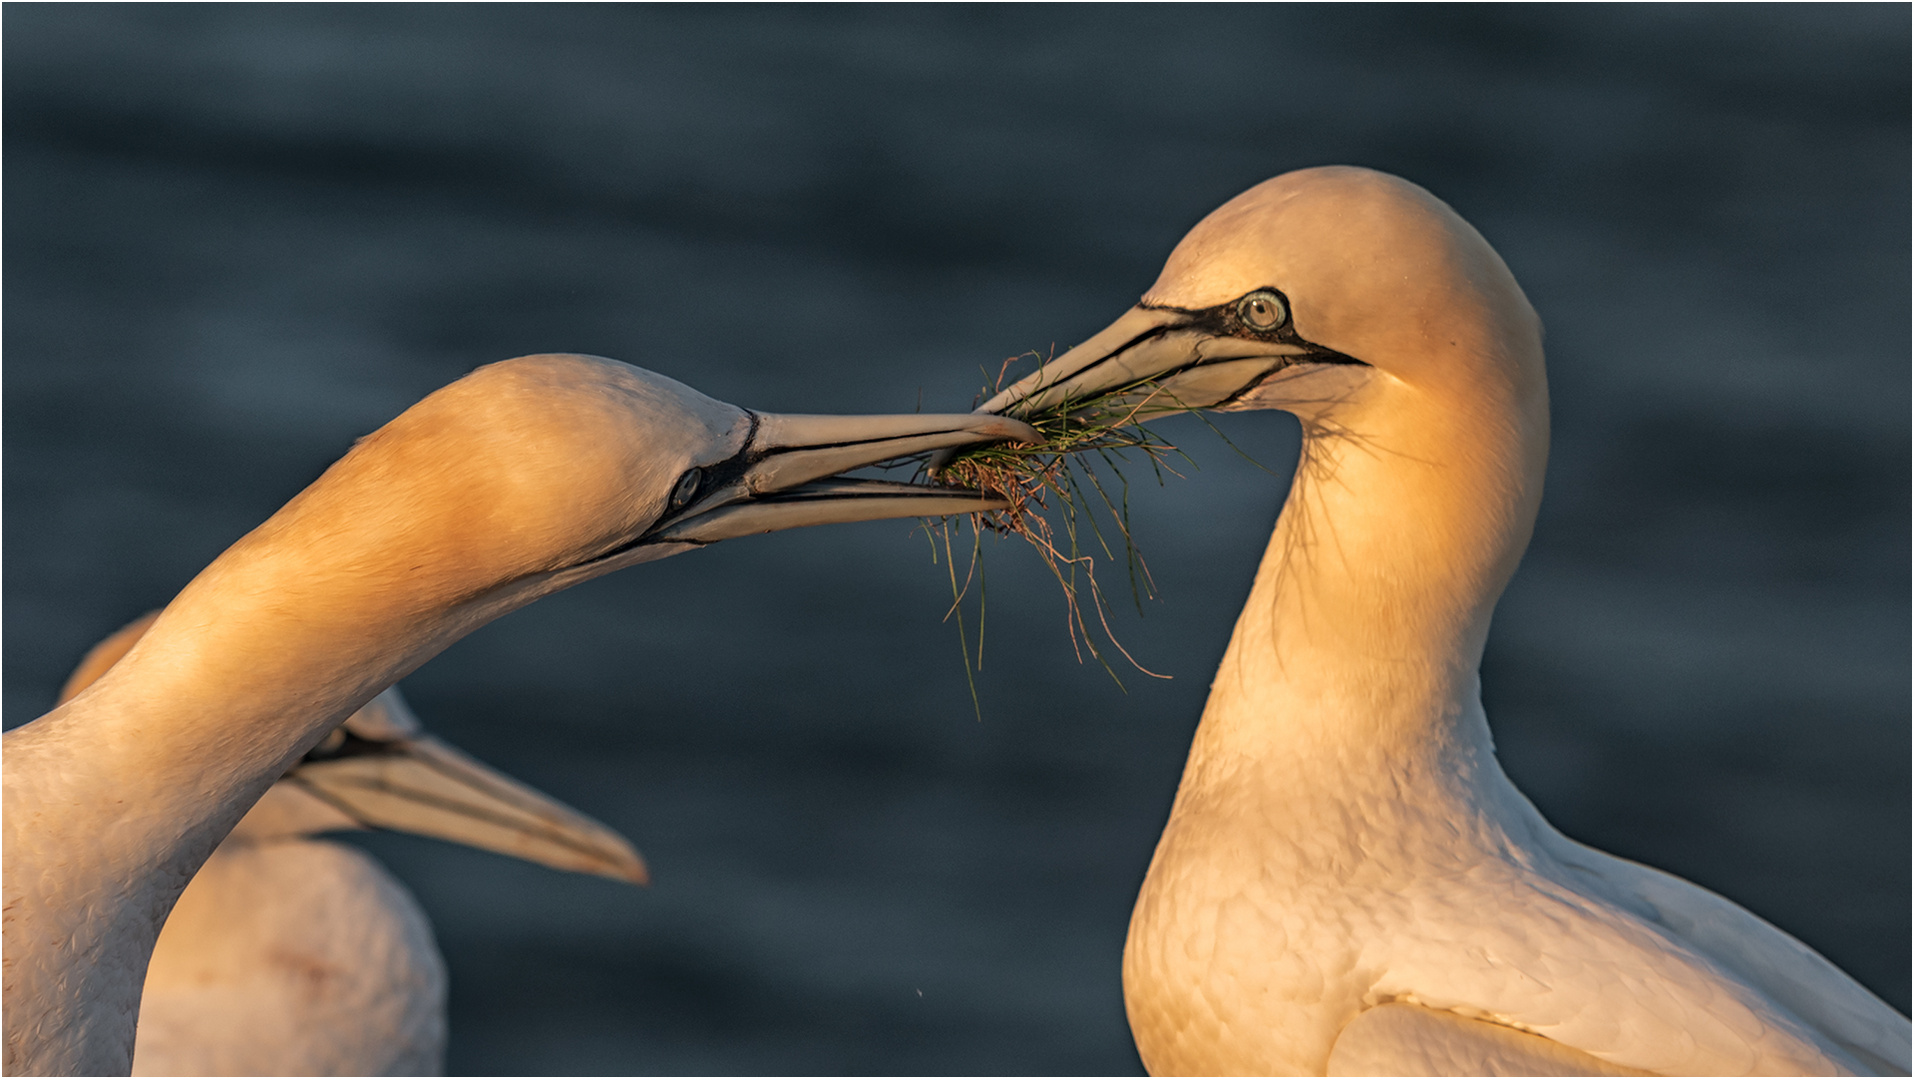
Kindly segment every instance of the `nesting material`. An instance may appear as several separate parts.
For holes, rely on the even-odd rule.
[[[1156,596],[1153,580],[1129,525],[1130,474],[1145,466],[1160,484],[1190,458],[1140,422],[1170,412],[1197,412],[1174,401],[1154,383],[1141,383],[1093,397],[1061,400],[1045,411],[1022,417],[1042,435],[1042,442],[978,447],[955,456],[938,471],[938,480],[1000,497],[1008,504],[1003,510],[967,516],[973,532],[963,575],[957,571],[962,525],[947,517],[927,526],[935,560],[942,559],[952,582],[953,604],[946,617],[957,621],[968,677],[982,669],[986,593],[981,562],[984,533],[1020,538],[1036,550],[1064,593],[1067,630],[1081,662],[1087,652],[1122,686],[1122,681],[1099,643],[1099,638],[1137,670],[1152,677],[1168,678],[1147,669],[1123,647],[1110,627],[1110,601],[1098,573],[1122,560],[1134,604]],[[1040,364],[1049,359],[1034,352],[1006,360],[985,398],[1016,382],[1011,369],[1026,358]],[[966,630],[965,608],[976,587],[976,650]]]

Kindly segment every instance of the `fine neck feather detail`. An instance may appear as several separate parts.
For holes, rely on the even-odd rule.
[[[1215,680],[1185,783],[1202,783],[1205,760],[1260,759],[1305,785],[1333,761],[1345,763],[1327,776],[1348,776],[1352,757],[1379,758],[1391,775],[1407,768],[1476,769],[1491,749],[1477,696],[1477,675],[1493,607],[1527,543],[1540,497],[1547,442],[1546,401],[1452,401],[1381,375],[1365,398],[1335,420],[1305,419],[1302,453],[1292,487]]]

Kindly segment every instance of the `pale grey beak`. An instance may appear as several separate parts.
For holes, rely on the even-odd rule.
[[[1000,441],[1041,441],[1036,431],[1017,419],[977,414],[846,416],[753,414],[754,428],[743,451],[730,460],[704,471],[695,498],[681,511],[667,516],[640,540],[641,544],[703,544],[745,535],[805,526],[907,517],[929,517],[990,511],[1006,505],[998,498],[965,489],[842,477],[842,473],[920,454]]]
[[[1268,335],[1233,336],[1224,309],[1191,310],[1140,305],[1131,309],[1110,326],[984,403],[978,411],[1024,417],[1051,411],[1077,412],[1079,404],[1101,399],[1099,409],[1130,409],[1142,420],[1168,412],[1222,407],[1284,368],[1307,361],[1353,364],[1352,358],[1298,339],[1273,341]]]
[[[315,823],[322,829],[358,826],[416,833],[497,852],[562,870],[599,875],[643,885],[648,880],[644,862],[629,841],[612,829],[426,735],[396,686],[379,694],[332,732],[278,783],[304,790],[344,816]],[[61,693],[62,702],[77,694],[120,659],[158,616],[156,610],[120,630],[91,650]]]
[[[363,826],[429,836],[530,861],[560,870],[597,875],[642,885],[649,880],[644,862],[630,842],[615,831],[556,800],[477,761],[437,739],[423,734],[377,741],[362,738],[341,727],[280,782],[300,787]]]

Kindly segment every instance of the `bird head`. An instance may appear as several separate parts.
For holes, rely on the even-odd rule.
[[[723,540],[798,526],[978,512],[1000,505],[981,493],[956,488],[845,478],[848,471],[927,451],[1036,436],[1019,420],[974,414],[838,416],[761,413],[720,402],[670,378],[616,361],[582,355],[538,355],[488,365],[434,393],[359,443],[321,478],[237,546],[297,557],[306,569],[268,566],[280,587],[302,575],[320,582],[306,602],[358,602],[369,589],[422,612],[475,604],[496,616],[492,601],[513,597],[507,608],[600,574]]]
[[[1349,640],[1381,641],[1379,626],[1401,628],[1390,642],[1454,639],[1471,643],[1456,655],[1479,657],[1491,610],[1526,548],[1540,502],[1549,438],[1548,401],[1539,321],[1502,259],[1473,227],[1428,191],[1399,178],[1357,167],[1322,167],[1287,173],[1253,187],[1206,216],[1182,239],[1141,301],[1103,330],[985,403],[981,410],[1034,419],[1112,417],[1128,422],[1192,409],[1289,411],[1302,421],[1311,494],[1284,511],[1298,535],[1336,536],[1336,543],[1292,545],[1282,530],[1273,541],[1282,566],[1292,558],[1310,562],[1311,604],[1352,614]]]
[[[1286,409],[1310,421],[1412,397],[1465,415],[1480,412],[1473,402],[1546,413],[1540,323],[1502,260],[1474,228],[1420,186],[1368,169],[1336,166],[1297,170],[1258,184],[1208,215],[1181,240],[1141,302],[1104,330],[987,402],[982,410],[1020,416],[1118,394],[1127,408],[1149,399],[1141,413],[1195,408]]]
[[[222,554],[177,596],[127,660],[158,669],[148,679],[208,680],[239,700],[280,701],[288,684],[312,684],[315,740],[354,709],[465,634],[539,597],[612,571],[740,536],[808,525],[967,513],[1003,504],[975,491],[844,477],[846,471],[942,448],[1036,436],[1020,420],[982,415],[821,416],[760,413],[714,400],[670,378],[612,360],[580,355],[538,355],[491,364],[435,392],[365,438],[277,513]]]

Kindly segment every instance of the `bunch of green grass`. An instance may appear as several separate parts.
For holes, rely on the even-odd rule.
[[[974,673],[982,670],[987,593],[981,566],[984,534],[1023,539],[1034,548],[1063,591],[1068,632],[1080,663],[1088,652],[1122,689],[1124,683],[1099,642],[1099,638],[1139,672],[1155,678],[1169,678],[1146,669],[1120,642],[1110,626],[1110,603],[1098,579],[1099,564],[1124,563],[1133,602],[1141,613],[1143,599],[1156,597],[1155,585],[1129,525],[1130,471],[1146,466],[1159,485],[1190,457],[1141,423],[1168,413],[1197,411],[1172,400],[1155,383],[1143,382],[1091,397],[1066,398],[1040,412],[1021,417],[1040,433],[1040,443],[985,445],[954,456],[937,474],[941,481],[994,494],[1009,504],[1002,510],[968,516],[972,534],[965,575],[956,574],[962,526],[947,518],[926,525],[936,563],[941,555],[951,582],[953,603],[945,618],[956,620],[968,682],[977,705]],[[965,625],[965,603],[975,585],[977,596],[975,657]],[[987,395],[1006,386],[1016,357],[1007,361]]]

